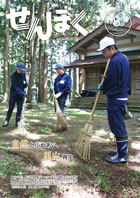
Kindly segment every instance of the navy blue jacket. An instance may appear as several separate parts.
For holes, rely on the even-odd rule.
[[[110,97],[115,98],[126,98],[128,97],[128,93],[130,90],[130,71],[128,58],[123,54],[119,51],[117,51],[112,57],[110,62],[106,77],[102,86],[102,89],[105,94]]]
[[[66,96],[70,93],[71,87],[71,77],[67,74],[65,72],[61,75],[59,75],[55,78],[54,85],[55,94],[59,93],[60,91],[62,95],[62,96]]]
[[[11,76],[11,83],[10,96],[15,97],[15,96],[18,97],[23,97],[25,95],[24,91],[24,87],[25,88],[27,87],[27,83],[26,79],[25,74],[21,73],[22,74],[18,74],[16,70]]]

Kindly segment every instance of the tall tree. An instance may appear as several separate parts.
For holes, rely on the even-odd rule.
[[[7,102],[8,100],[8,73],[9,57],[9,20],[5,19],[5,27],[4,42],[5,40],[4,45],[4,100],[1,102]],[[7,14],[9,11],[9,4],[10,0],[6,0],[6,3],[5,8]]]
[[[36,33],[33,45],[33,52],[31,62],[31,68],[29,77],[29,81],[28,96],[28,101],[31,102],[32,94],[32,88],[35,82],[36,70],[36,63],[37,65],[36,61],[37,45],[38,40],[38,36]],[[37,17],[41,20],[43,13],[44,8],[45,0],[43,0],[40,2],[39,11],[39,17]]]
[[[44,101],[48,101],[48,88],[47,84],[48,80],[48,49],[49,45],[48,47],[49,42],[49,38],[47,41],[46,39],[45,47],[46,45],[45,50],[45,54],[44,59],[45,57],[44,64]],[[49,0],[46,5],[47,6],[46,11],[49,12],[50,11],[50,7]]]
[[[48,79],[48,44],[49,40],[46,41],[46,46],[44,60],[44,101],[48,101],[48,89],[47,85]]]
[[[38,89],[38,102],[43,102],[43,96],[42,98],[43,93],[42,84],[42,63],[43,65],[42,60],[42,41],[40,38],[39,44],[40,42],[39,47],[39,74]]]

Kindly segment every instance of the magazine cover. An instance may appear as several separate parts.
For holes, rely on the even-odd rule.
[[[0,127],[0,198],[140,198],[140,0],[92,0],[19,0],[0,0]]]

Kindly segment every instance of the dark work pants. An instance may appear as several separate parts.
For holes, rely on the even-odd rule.
[[[118,138],[122,138],[126,137],[125,139],[127,138],[127,134],[124,121],[124,117],[126,112],[126,101],[119,100],[110,98],[109,96],[107,99],[107,109],[109,125],[112,132],[115,136],[117,141]]]
[[[67,97],[65,96],[66,97],[62,96],[57,99],[58,101],[58,103],[63,115],[64,115],[64,109]]]
[[[9,103],[9,107],[6,118],[9,122],[11,116],[16,103],[17,103],[17,107],[16,120],[20,119],[21,114],[22,110],[23,103],[24,99],[23,97],[14,97],[10,96]]]

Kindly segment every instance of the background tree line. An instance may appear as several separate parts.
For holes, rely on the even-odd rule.
[[[79,36],[79,32],[72,27],[71,26],[70,30],[63,33],[59,33],[54,30],[55,23],[53,19],[56,14],[56,10],[61,9],[68,9],[68,13],[70,17],[71,21],[83,10],[86,12],[86,16],[81,20],[80,25],[90,32],[103,23],[106,13],[111,9],[115,8],[127,11],[131,16],[131,17],[139,13],[140,15],[139,0],[122,0],[118,1],[114,0],[51,0],[24,0],[19,1],[15,0],[0,0],[0,29],[1,27],[0,36],[0,93],[1,99],[3,96],[3,102],[8,102],[8,97],[10,85],[10,77],[14,69],[18,62],[23,62],[28,72],[29,78],[28,98],[28,102],[31,102],[32,94],[31,88],[34,84],[38,88],[37,97],[39,102],[48,101],[48,92],[50,92],[49,86],[50,80],[54,74],[54,67],[56,62],[62,62],[64,65],[68,60],[65,55],[69,47],[73,45],[78,40]],[[52,12],[52,33],[51,37],[47,41],[43,41],[39,39],[37,34],[35,34],[32,40],[28,41],[26,38],[28,30],[17,31],[11,28],[10,21],[6,19],[6,15],[9,11],[10,8],[14,8],[19,12],[24,5],[30,11],[30,15],[31,16],[27,17],[26,24],[27,20],[31,25],[31,21],[34,16],[40,19],[39,25],[41,25],[45,34],[46,28],[46,21],[45,12]]]

